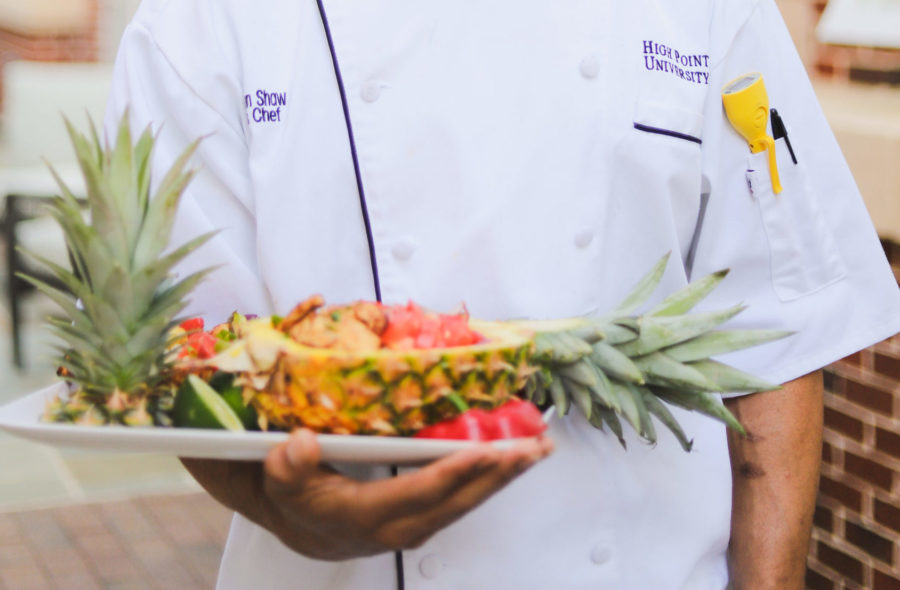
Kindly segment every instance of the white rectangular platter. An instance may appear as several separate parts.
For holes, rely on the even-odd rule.
[[[40,422],[39,418],[48,400],[67,391],[65,383],[60,383],[33,393],[0,407],[0,428],[14,435],[42,443],[63,447],[105,452],[170,454],[182,457],[255,461],[264,459],[271,448],[286,440],[288,436],[285,432],[242,432],[181,428],[101,426],[81,426]],[[407,465],[422,464],[476,444],[470,441],[421,440],[410,438],[319,434],[317,438],[321,448],[321,459],[327,462]],[[516,440],[505,440],[491,443],[498,447],[511,446]]]

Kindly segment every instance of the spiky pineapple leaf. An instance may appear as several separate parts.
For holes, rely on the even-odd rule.
[[[126,221],[117,209],[115,196],[111,194],[109,183],[105,175],[107,166],[105,161],[106,155],[102,153],[98,159],[96,146],[77,130],[67,119],[66,124],[86,186],[87,197],[91,214],[91,226],[109,247],[111,253],[120,255],[128,250],[128,241],[126,235],[128,228]]]
[[[663,400],[690,411],[695,411],[713,418],[724,423],[744,436],[747,432],[740,423],[715,394],[707,393],[692,393],[675,389],[662,387],[651,387],[653,393]]]
[[[654,353],[636,358],[634,362],[642,373],[649,384],[665,386],[690,391],[696,391],[717,392],[722,391],[722,387],[697,369],[685,364],[679,363],[661,352]]]
[[[682,428],[666,405],[657,398],[651,390],[644,388],[642,391],[642,399],[648,411],[673,433],[684,450],[688,452],[692,450],[693,443],[684,432]]]
[[[134,290],[136,294],[151,294],[156,295],[150,287],[154,285],[160,285],[171,272],[174,267],[198,247],[214,236],[218,232],[209,232],[190,241],[161,258],[152,262],[136,271],[131,278],[134,284]],[[149,299],[135,299],[135,306],[144,309],[150,305]]]
[[[659,304],[647,312],[647,316],[671,316],[684,314],[692,309],[719,285],[729,272],[727,269],[712,274],[692,282],[667,297]]]
[[[677,345],[672,346],[665,349],[667,355],[680,362],[687,362],[703,360],[712,357],[782,339],[793,334],[794,332],[769,330],[721,330],[708,332]]]
[[[709,359],[705,359],[688,363],[684,365],[703,374],[709,379],[719,385],[718,391],[737,393],[749,393],[769,391],[780,389],[778,385],[769,382],[725,364]]]
[[[140,236],[136,244],[133,255],[134,264],[139,267],[150,263],[157,258],[169,240],[176,210],[181,194],[196,172],[184,170],[190,159],[198,148],[200,139],[190,144],[187,148],[177,159],[161,182],[154,196],[149,202],[141,226]]]
[[[671,251],[662,257],[651,269],[648,273],[641,278],[632,290],[610,314],[614,316],[631,314],[647,301],[653,293],[661,281],[666,269],[671,253]]]
[[[630,357],[645,355],[688,340],[706,332],[727,321],[745,309],[741,304],[725,310],[674,316],[640,317],[640,335],[636,340],[618,346],[620,351]]]

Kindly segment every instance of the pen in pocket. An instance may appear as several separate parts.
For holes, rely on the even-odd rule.
[[[773,137],[775,140],[784,139],[786,145],[789,151],[792,160],[795,165],[798,163],[783,121],[778,112],[775,108],[771,108],[771,122]]]

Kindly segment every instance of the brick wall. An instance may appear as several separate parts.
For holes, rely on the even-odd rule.
[[[807,587],[811,590],[900,590],[900,335],[887,340],[836,363],[826,370],[825,432],[821,478],[808,566]],[[885,249],[896,275],[900,279],[900,244],[885,242]]]
[[[840,361],[826,369],[825,429],[820,484],[807,569],[807,589],[812,590],[900,590],[900,336],[896,336]],[[777,0],[810,74],[817,79],[900,84],[900,51],[823,45],[816,41],[815,26],[827,4],[827,0]],[[900,243],[886,241],[882,244],[900,282]]]

